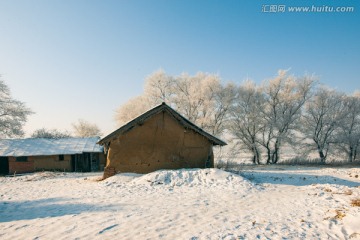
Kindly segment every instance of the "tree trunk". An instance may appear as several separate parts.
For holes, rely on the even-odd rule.
[[[253,155],[253,157],[252,161],[254,165],[258,163],[257,162],[256,155]]]
[[[275,147],[275,151],[274,149],[273,153],[271,157],[271,160],[273,164],[277,163],[277,150]]]
[[[348,161],[351,163],[353,160],[353,152],[354,154],[352,146],[350,146],[349,149]]]
[[[271,164],[272,163],[271,160],[271,151],[269,147],[268,146],[266,147],[267,151],[267,160],[266,164]]]
[[[275,143],[273,155],[272,153],[272,163],[275,164],[279,161],[280,157],[280,144],[281,146],[280,140],[277,139]]]
[[[323,149],[319,144],[318,142],[315,142],[317,146],[317,148],[319,155],[321,163],[325,163],[326,159],[326,155],[324,153]]]
[[[260,164],[260,153],[258,149],[259,148],[256,148],[257,162],[257,164]]]
[[[252,149],[253,155],[253,164],[260,164],[260,154],[258,149],[255,145]]]
[[[320,149],[318,150],[320,159],[322,163],[325,163],[326,158],[324,154],[322,149]]]
[[[357,155],[357,151],[355,147],[354,152],[353,159],[355,162]]]

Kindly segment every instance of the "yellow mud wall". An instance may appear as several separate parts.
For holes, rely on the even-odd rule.
[[[59,156],[57,155],[53,155],[55,156],[38,156],[28,157],[31,158],[34,162],[34,166],[35,170],[54,170],[67,171],[71,171],[71,155],[64,155],[64,160],[59,160]]]
[[[30,158],[28,156],[27,161],[23,162],[20,162],[16,161],[16,157],[8,157],[9,165],[9,174],[20,173],[26,173],[33,172],[34,170],[34,161]]]
[[[155,115],[145,121],[141,126],[137,126],[124,134],[111,141],[107,157],[107,163],[106,167],[115,168],[115,172],[127,172],[146,173],[161,169],[198,168],[204,168],[207,160],[210,158],[210,167],[213,167],[213,163],[212,146],[207,139],[191,130],[187,130],[166,112],[162,112]]]

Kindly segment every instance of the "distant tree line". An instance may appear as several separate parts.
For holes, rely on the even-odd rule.
[[[68,131],[62,131],[55,129],[49,129],[43,128],[35,130],[31,135],[32,138],[43,138],[56,139],[60,138],[79,137],[98,137],[102,135],[102,134],[98,126],[95,124],[90,123],[82,119],[79,119],[77,123],[73,123],[72,125],[73,129],[73,134]]]
[[[325,162],[331,153],[345,154],[348,162],[352,162],[359,158],[358,153],[360,149],[360,93],[356,92],[351,95],[334,90],[318,83],[314,76],[307,75],[299,77],[291,75],[287,70],[280,70],[276,76],[259,84],[249,80],[237,85],[233,83],[223,84],[219,76],[200,72],[192,76],[184,73],[179,76],[171,76],[160,70],[153,73],[146,78],[143,94],[130,100],[118,108],[115,118],[118,124],[121,125],[160,103],[165,102],[191,121],[216,136],[225,138],[234,143],[235,149],[244,151],[251,155],[251,161],[256,164],[264,163],[273,164],[280,162],[284,145],[301,148],[301,151],[316,151],[321,162]]]

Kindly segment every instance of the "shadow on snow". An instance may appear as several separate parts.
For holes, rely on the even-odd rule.
[[[36,200],[30,201],[6,201],[0,202],[0,222],[7,222],[21,220],[29,220],[41,218],[55,217],[59,217],[69,215],[76,215],[85,212],[111,211],[114,207],[114,205],[100,205],[81,203],[71,203],[72,199],[60,198],[47,198],[45,199]]]
[[[278,184],[300,186],[305,186],[315,184],[332,184],[341,185],[349,187],[355,187],[360,186],[360,183],[343,179],[342,178],[326,175],[321,175],[299,174],[297,173],[293,174],[277,172],[250,171],[252,172],[236,172],[241,176],[253,182],[258,183],[265,183]]]

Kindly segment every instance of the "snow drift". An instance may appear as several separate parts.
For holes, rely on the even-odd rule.
[[[238,175],[232,173],[217,169],[181,169],[179,170],[161,170],[146,174],[143,175],[139,174],[122,173],[106,179],[106,183],[115,183],[127,182],[130,184],[138,185],[161,186],[171,187],[190,186],[188,187],[197,186],[202,186],[206,187],[211,186],[231,187],[238,186],[236,187],[252,188],[255,186],[246,179]]]

